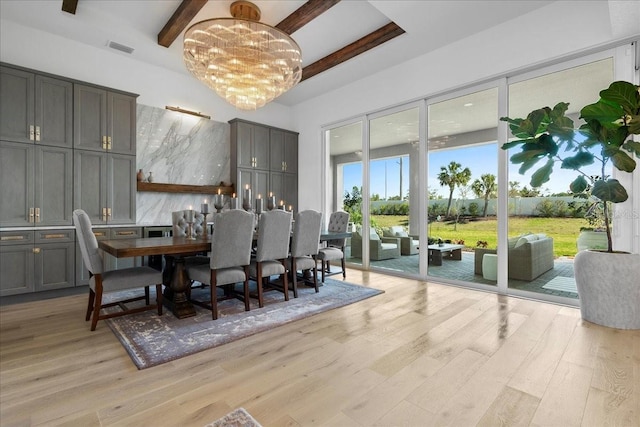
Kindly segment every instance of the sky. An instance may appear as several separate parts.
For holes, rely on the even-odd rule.
[[[447,166],[451,161],[455,161],[470,169],[472,174],[469,185],[483,174],[490,173],[497,176],[498,157],[496,144],[487,144],[450,150],[442,150],[431,152],[429,156],[429,162],[428,185],[430,190],[435,190],[444,198],[448,198],[449,188],[441,186],[437,178],[441,166]],[[371,193],[380,195],[380,199],[390,198],[399,194],[400,188],[400,172],[399,157],[371,161],[370,171],[371,175]],[[543,195],[549,195],[554,193],[567,192],[570,184],[578,174],[574,171],[560,169],[558,163],[554,168],[550,181],[542,186]],[[362,167],[360,163],[355,163],[344,166],[344,191],[351,191],[353,186],[362,187]],[[520,188],[526,187],[531,188],[530,181],[531,175],[537,168],[532,168],[525,176],[518,173],[519,166],[509,163],[509,181],[516,181],[520,183]],[[408,156],[404,156],[403,161],[403,194],[407,195],[410,173]],[[585,172],[591,174],[598,174],[597,168],[594,166]],[[454,198],[460,196],[457,189],[454,193]],[[474,194],[470,192],[466,197],[473,198]],[[545,164],[540,161],[539,166]]]

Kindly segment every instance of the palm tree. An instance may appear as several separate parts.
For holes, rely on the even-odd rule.
[[[469,181],[471,177],[471,170],[467,167],[461,170],[462,165],[452,160],[447,167],[442,166],[438,178],[441,186],[448,186],[450,191],[446,214],[447,218],[450,214],[453,194],[456,187],[466,185]]]
[[[490,197],[494,197],[496,192],[497,187],[496,180],[496,176],[492,174],[483,174],[480,179],[476,179],[472,184],[472,189],[477,197],[484,197],[484,203],[483,216],[486,217],[487,215],[488,203]]]

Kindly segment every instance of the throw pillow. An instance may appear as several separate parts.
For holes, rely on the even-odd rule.
[[[408,233],[405,231],[399,231],[395,233],[395,236],[398,237],[408,237]]]
[[[522,246],[528,242],[534,241],[538,239],[537,235],[535,235],[529,234],[531,235],[526,235],[519,238],[514,247],[515,248]]]

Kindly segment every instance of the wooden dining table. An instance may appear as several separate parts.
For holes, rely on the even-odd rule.
[[[194,240],[190,240],[185,237],[157,237],[134,239],[110,240],[102,240],[98,242],[99,249],[117,258],[142,257],[157,255],[163,255],[166,261],[163,271],[163,283],[165,287],[163,294],[163,303],[170,308],[176,317],[183,318],[195,316],[196,312],[194,307],[187,297],[187,292],[190,285],[185,269],[185,257],[211,251],[211,241],[209,236],[205,237],[200,236]],[[320,236],[320,241],[347,238],[351,236],[351,232],[335,232],[323,230]]]

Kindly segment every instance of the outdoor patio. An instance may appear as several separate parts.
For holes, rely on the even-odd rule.
[[[570,298],[578,298],[577,292],[566,291],[561,289],[575,289],[573,259],[567,258],[555,258],[554,267],[531,282],[509,279],[509,288]],[[474,251],[462,251],[462,261],[445,260],[441,266],[430,265],[428,269],[429,276],[490,285],[495,285],[496,281],[486,280],[480,275],[474,274]],[[419,270],[419,255],[411,255],[393,259],[371,262],[372,267],[417,274]],[[361,264],[362,260],[358,258],[351,258],[347,247],[347,263]],[[559,287],[555,289],[545,288],[553,285],[560,282]]]

